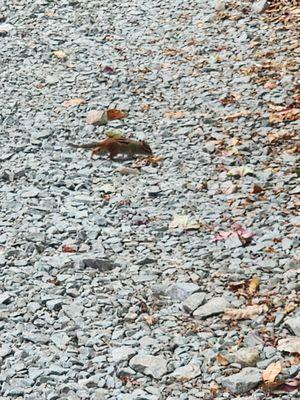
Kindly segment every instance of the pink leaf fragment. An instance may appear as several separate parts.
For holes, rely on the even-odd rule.
[[[231,237],[238,237],[243,242],[247,244],[250,243],[255,234],[251,231],[244,228],[239,224],[234,224],[232,230],[226,231],[222,231],[215,235],[213,239],[211,240],[214,242],[225,240]]]

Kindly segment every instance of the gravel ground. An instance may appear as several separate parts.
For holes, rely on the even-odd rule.
[[[267,393],[262,386],[262,373],[270,364],[281,361],[280,380],[289,381],[299,376],[300,330],[299,293],[300,266],[297,258],[298,200],[296,128],[299,114],[296,80],[299,50],[292,24],[256,11],[250,1],[209,4],[206,0],[102,1],[89,0],[29,1],[19,0],[0,4],[1,143],[0,292],[0,367],[1,399],[55,400],[104,399],[126,400],[225,399],[295,399],[298,392]],[[104,138],[107,129],[120,129],[129,137],[148,140],[156,156],[163,156],[165,160],[155,165],[123,159],[112,162],[104,156],[91,161],[89,152],[68,148],[67,142],[82,143]],[[114,108],[128,111],[128,118],[111,122],[107,126],[95,127],[86,123],[87,111]]]

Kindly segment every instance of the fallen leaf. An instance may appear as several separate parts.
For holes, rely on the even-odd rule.
[[[165,117],[171,119],[179,119],[184,117],[185,115],[186,114],[182,111],[170,111],[165,113]]]
[[[67,56],[65,52],[61,50],[57,50],[59,51],[54,51],[53,54],[56,58],[63,60],[67,59]]]
[[[109,66],[105,66],[102,71],[103,72],[109,74],[114,74],[115,72],[113,68]]]
[[[277,84],[275,82],[271,81],[267,81],[264,85],[264,88],[268,89],[272,89],[271,90],[277,87]]]
[[[300,379],[296,379],[289,381],[285,382],[279,381],[263,383],[262,388],[265,392],[285,392],[289,393],[295,391],[295,390],[299,391],[300,389]]]
[[[269,117],[269,121],[272,123],[288,122],[295,121],[299,119],[300,119],[300,110],[299,106],[293,105],[291,105],[285,108],[280,107],[278,110],[278,107],[276,112],[270,113]]]
[[[229,363],[228,359],[223,355],[221,353],[217,353],[216,358],[217,362],[221,365],[223,366],[227,366]]]
[[[124,135],[122,131],[120,130],[109,130],[111,131],[107,131],[106,134],[107,137],[115,139],[120,139],[120,138],[124,137]]]
[[[248,175],[254,175],[254,171],[250,168],[246,166],[240,166],[242,167],[237,167],[233,168],[227,172],[229,176],[233,176],[242,177]]]
[[[274,362],[270,364],[269,365],[263,372],[262,377],[263,377],[263,381],[267,383],[273,383],[282,370],[281,362],[279,360],[278,362]]]
[[[235,103],[236,102],[240,99],[241,95],[237,93],[232,93],[221,99],[220,102],[222,105],[226,105]]]
[[[175,215],[174,219],[170,222],[169,227],[169,229],[180,228],[186,230],[196,230],[200,229],[203,224],[201,224],[199,220],[191,218],[190,216],[178,214],[179,215]]]
[[[247,110],[242,110],[242,111],[232,114],[225,116],[224,119],[228,121],[233,122],[233,121],[242,117],[248,116],[251,115],[260,115],[260,113]]]
[[[296,353],[300,354],[300,337],[287,337],[287,338],[279,340],[278,342],[277,349],[280,351],[282,351],[290,353]]]
[[[257,292],[258,289],[260,284],[260,278],[258,277],[253,277],[250,281],[248,289],[249,293],[252,295],[256,292]]]
[[[63,103],[63,106],[66,108],[73,106],[84,104],[87,102],[84,99],[80,98],[76,98],[68,100]]]
[[[157,323],[158,319],[158,317],[154,315],[147,315],[143,317],[145,318],[144,319],[149,326],[155,325]]]
[[[234,224],[232,230],[226,231],[222,231],[215,235],[213,239],[213,243],[214,242],[225,240],[232,237],[238,237],[241,241],[241,242],[246,244],[251,242],[251,241],[255,234],[251,231],[244,228],[240,225],[238,224]]]
[[[142,108],[143,111],[148,111],[151,107],[151,105],[147,103],[146,103],[144,104],[143,104],[141,108]]]
[[[128,116],[128,114],[124,112],[117,109],[108,109],[106,112],[108,120],[111,120],[122,119]]]
[[[256,184],[254,184],[251,190],[251,194],[258,194],[264,192],[264,189],[260,186]]]
[[[246,308],[242,309],[229,309],[225,310],[223,317],[225,319],[234,320],[253,319],[257,317],[259,315],[268,311],[268,307],[264,304],[265,305],[259,305],[247,306]]]
[[[68,253],[73,253],[77,252],[77,246],[73,245],[69,245],[65,244],[64,246],[63,244],[62,250],[63,252]]]

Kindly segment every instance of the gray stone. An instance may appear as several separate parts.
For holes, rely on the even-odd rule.
[[[46,302],[46,307],[50,310],[52,311],[53,310],[55,311],[60,310],[63,304],[63,301],[60,299],[52,299],[54,300],[50,300]]]
[[[195,293],[190,296],[182,303],[183,309],[189,313],[191,313],[200,306],[202,305],[205,299],[206,295],[205,293],[204,293],[199,292]]]
[[[50,339],[49,336],[43,334],[35,333],[29,333],[24,332],[23,335],[23,339],[37,344],[45,344],[49,343]]]
[[[60,349],[65,349],[71,338],[64,332],[57,332],[53,334],[52,334],[50,338],[53,343]]]
[[[255,388],[262,380],[262,375],[261,371],[257,368],[248,367],[243,369],[238,373],[221,379],[221,384],[228,389],[233,393],[240,394],[245,393]]]
[[[8,355],[12,354],[13,352],[10,345],[6,344],[3,344],[0,349],[0,357],[3,358],[7,356]]]
[[[190,295],[199,290],[199,286],[193,283],[180,283],[180,282],[173,285],[166,290],[166,295],[167,295],[174,299],[183,301],[189,297]]]
[[[237,351],[235,355],[237,363],[238,361],[242,366],[246,366],[251,367],[256,365],[260,358],[260,354],[257,348],[242,348],[238,350]]]
[[[117,264],[116,264],[109,260],[96,258],[86,258],[88,259],[84,259],[80,262],[82,263],[84,268],[93,268],[98,270],[102,272],[105,272],[110,271],[117,267]]]
[[[12,297],[11,293],[7,292],[5,292],[0,294],[0,304],[4,304],[6,305],[10,303],[11,303],[12,299]]]
[[[173,377],[177,380],[181,382],[189,381],[190,380],[195,378],[201,374],[201,371],[200,366],[192,362],[182,367],[179,367],[174,370],[171,375]]]
[[[255,2],[254,2],[252,6],[252,11],[256,13],[262,13],[266,8],[268,4],[268,0],[259,0]]]
[[[136,355],[131,359],[129,363],[130,367],[136,371],[152,377],[156,379],[161,379],[167,372],[167,362],[162,356],[142,355]]]
[[[230,303],[225,299],[222,297],[215,297],[203,305],[198,308],[194,311],[193,316],[197,319],[201,319],[209,317],[215,315],[223,313],[226,309],[230,307]]]
[[[287,318],[284,325],[288,328],[291,332],[292,333],[297,336],[300,336],[300,316],[296,316],[298,317],[288,318]]]
[[[136,353],[136,350],[131,347],[127,346],[121,346],[121,347],[113,349],[112,352],[112,357],[113,361],[117,363],[128,360],[130,358]]]

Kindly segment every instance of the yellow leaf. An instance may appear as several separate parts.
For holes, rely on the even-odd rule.
[[[257,277],[253,277],[250,282],[249,285],[249,292],[250,294],[254,294],[258,289],[260,284],[260,279]]]
[[[67,58],[67,56],[65,52],[61,50],[57,50],[59,51],[54,51],[53,54],[56,58],[63,60]]]
[[[263,379],[264,382],[269,383],[273,383],[281,371],[282,370],[281,363],[279,360],[278,362],[274,362],[269,365],[263,373],[262,375]]]
[[[110,138],[117,139],[124,137],[124,135],[122,131],[120,130],[111,130],[106,132],[106,136]]]
[[[76,98],[68,100],[63,103],[63,106],[66,108],[77,105],[85,104],[87,102],[84,99],[80,98]]]

